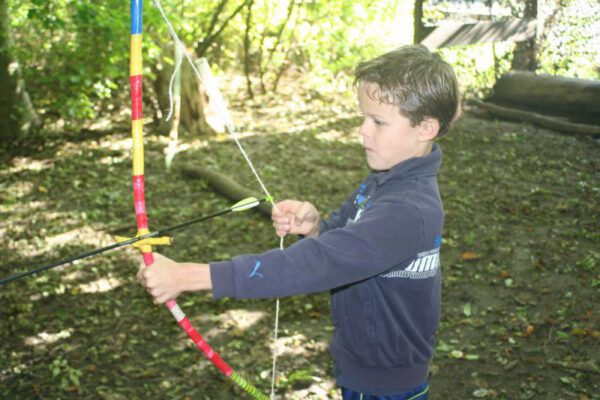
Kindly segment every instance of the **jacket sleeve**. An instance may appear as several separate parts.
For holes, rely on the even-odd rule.
[[[344,226],[354,207],[353,200],[355,196],[356,190],[338,209],[332,212],[327,220],[321,220],[319,227],[319,233],[320,235],[328,231]]]
[[[326,231],[317,238],[306,238],[283,250],[277,249],[261,254],[238,256],[229,261],[211,263],[211,276],[214,297],[255,298],[283,297],[324,291],[363,280],[379,274],[414,258],[423,242],[423,224],[421,215],[415,206],[408,203],[386,202],[380,201],[373,204],[357,222]]]

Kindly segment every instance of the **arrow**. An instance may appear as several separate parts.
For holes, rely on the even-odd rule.
[[[0,279],[0,286],[43,271],[51,269],[115,249],[131,245],[136,247],[152,245],[170,245],[172,241],[172,237],[164,237],[165,234],[174,231],[220,216],[235,212],[242,212],[256,207],[263,203],[270,201],[270,198],[266,197],[259,200],[254,197],[249,197],[241,201],[226,209],[206,215],[172,226],[149,233],[131,238],[127,238],[117,237],[117,242],[113,244],[69,257],[41,267]]]

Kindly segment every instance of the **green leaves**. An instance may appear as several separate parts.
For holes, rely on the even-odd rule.
[[[52,361],[49,367],[52,373],[52,376],[60,381],[60,388],[65,391],[71,391],[69,392],[77,391],[81,384],[80,379],[84,373],[82,371],[71,367],[66,359],[59,357]]]

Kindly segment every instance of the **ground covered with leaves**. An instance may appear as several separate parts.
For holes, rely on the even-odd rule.
[[[482,119],[467,113],[448,137],[440,141],[445,158],[439,179],[446,215],[442,256],[443,272],[443,315],[431,372],[431,399],[600,399],[600,145],[592,139],[570,137],[527,125]],[[244,399],[244,395],[221,375],[196,351],[166,310],[157,306],[136,282],[137,250],[129,249],[108,253],[0,287],[0,397],[13,399],[54,398],[103,399]],[[33,154],[5,157],[0,174],[0,278],[113,242],[115,235],[135,235],[131,188],[130,138],[127,127],[102,131],[67,132]],[[322,98],[290,91],[286,97],[234,103],[243,143],[275,198],[304,198],[324,210],[333,210],[368,173],[356,131],[360,120],[352,106],[338,106]],[[274,301],[212,300],[209,294],[184,294],[178,302],[209,341],[235,369],[267,393],[270,388],[271,353],[274,347],[279,353],[277,392],[279,399],[340,399],[332,378],[327,343],[332,330],[327,294],[282,299],[280,339],[272,343]],[[146,188],[150,227],[155,229],[225,208],[231,204],[202,181],[185,178],[179,168],[184,164],[212,167],[259,193],[259,187],[233,143],[224,136],[207,139],[185,137],[186,150],[178,154],[170,171],[164,168],[165,137],[153,133],[148,123],[146,145]],[[173,245],[159,251],[180,261],[224,260],[237,254],[264,251],[279,245],[268,219],[254,211],[214,219],[176,234]]]

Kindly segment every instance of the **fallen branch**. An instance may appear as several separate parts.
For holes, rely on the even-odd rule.
[[[589,373],[600,374],[600,368],[593,363],[592,361],[584,362],[568,363],[564,362],[552,361],[547,361],[546,363],[551,366],[557,367],[568,370],[572,370],[580,372]]]
[[[568,122],[563,120],[546,116],[538,113],[526,111],[500,106],[487,102],[474,99],[470,99],[469,103],[485,110],[497,116],[511,120],[530,122],[536,125],[553,130],[568,133],[596,137],[600,137],[600,126]]]
[[[229,177],[225,175],[205,167],[201,167],[189,165],[184,165],[180,168],[184,176],[195,179],[202,179],[204,180],[219,193],[236,202],[252,196],[259,198],[254,192],[249,189],[244,187]],[[257,209],[270,218],[271,214],[271,205],[268,203],[263,203]]]

